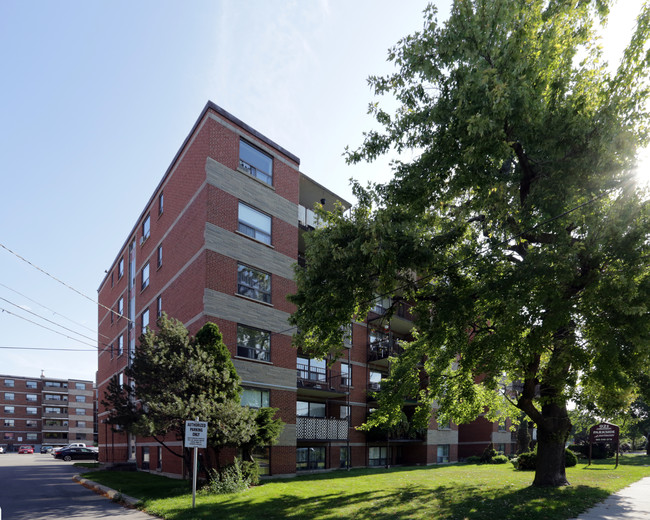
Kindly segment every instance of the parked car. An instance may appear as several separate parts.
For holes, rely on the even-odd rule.
[[[21,454],[33,454],[34,452],[33,446],[29,445],[21,445],[19,448],[18,453]]]
[[[49,445],[42,445],[40,451],[41,455],[42,454],[50,453],[53,449],[53,446]]]
[[[4,448],[0,446],[0,454],[4,453]]]
[[[61,450],[54,455],[55,458],[65,460],[63,461],[78,460],[93,460],[97,461],[99,457],[99,452],[83,447],[74,447]]]
[[[66,449],[80,447],[86,448],[86,444],[84,443],[71,443],[69,444],[64,446],[60,446],[55,448],[51,451],[53,456],[60,451]]]

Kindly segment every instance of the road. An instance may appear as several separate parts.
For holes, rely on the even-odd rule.
[[[151,516],[137,510],[127,509],[84,487],[72,479],[73,475],[84,472],[83,468],[73,467],[74,462],[58,461],[48,454],[21,455],[11,453],[0,455],[0,520],[62,520],[66,519],[83,520],[102,519],[153,520]]]

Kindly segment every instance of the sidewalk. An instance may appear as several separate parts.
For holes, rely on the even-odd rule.
[[[587,511],[578,516],[576,520],[650,520],[650,477],[646,477],[610,496],[605,500]]]

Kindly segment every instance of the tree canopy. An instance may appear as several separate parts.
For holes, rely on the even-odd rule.
[[[197,418],[208,423],[208,446],[216,450],[217,458],[213,461],[207,453],[206,466],[218,465],[218,450],[225,446],[253,448],[275,443],[284,423],[273,417],[277,410],[272,408],[255,410],[240,405],[240,380],[218,328],[214,323],[206,323],[193,339],[180,321],[168,318],[164,313],[157,321],[157,330],[148,329],[141,337],[131,363],[124,371],[124,376],[133,383],[121,384],[117,376],[112,378],[102,403],[109,411],[109,423],[137,435],[152,437],[177,456],[188,455],[167,446],[167,435],[172,434],[174,440],[183,439],[186,421]]]
[[[525,412],[538,428],[539,453],[535,485],[565,485],[564,447],[571,425],[565,404],[586,389],[609,403],[634,395],[650,365],[650,269],[650,219],[647,193],[633,183],[636,149],[648,143],[648,88],[650,8],[645,5],[617,70],[608,71],[594,28],[607,17],[611,1],[601,0],[455,0],[448,20],[440,26],[433,5],[424,10],[424,29],[401,40],[388,54],[398,70],[392,75],[368,79],[377,94],[394,95],[400,106],[392,115],[375,103],[369,106],[381,129],[368,132],[360,148],[346,151],[349,162],[370,161],[391,150],[416,152],[414,160],[393,162],[394,179],[384,185],[353,186],[359,202],[350,214],[321,212],[328,225],[307,237],[306,269],[297,269],[298,293],[291,299],[298,305],[291,321],[300,328],[295,341],[305,350],[321,357],[340,348],[347,323],[364,318],[378,293],[412,305],[415,338],[392,363],[390,379],[382,384],[381,409],[373,421],[396,422],[405,397],[419,396],[421,418],[427,418],[435,399],[441,416],[465,423],[489,407],[488,417]]]

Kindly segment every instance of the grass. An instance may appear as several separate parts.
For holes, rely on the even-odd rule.
[[[595,461],[589,467],[582,460],[576,467],[567,469],[567,476],[571,486],[560,488],[531,488],[533,473],[515,471],[512,465],[458,465],[380,469],[362,469],[301,476],[291,479],[269,480],[240,494],[196,497],[196,509],[191,509],[191,483],[145,473],[93,472],[83,476],[129,495],[142,499],[141,508],[152,514],[171,520],[207,519],[216,518],[231,520],[319,519],[324,520],[344,518],[385,520],[390,519],[447,519],[490,520],[494,518],[525,520],[565,520],[574,517],[604,499],[610,494],[650,474],[650,456],[625,456],[615,470],[613,460]]]

